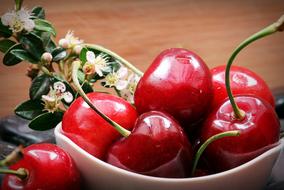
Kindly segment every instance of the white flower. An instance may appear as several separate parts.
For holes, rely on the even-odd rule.
[[[103,71],[105,71],[108,67],[107,59],[103,56],[101,55],[95,56],[94,52],[90,51],[87,51],[86,56],[87,62],[84,64],[83,69],[84,73],[90,75],[88,74],[92,74],[96,73],[100,76],[103,76]]]
[[[105,78],[105,86],[111,87],[115,87],[118,90],[122,90],[126,88],[128,84],[128,81],[124,78],[126,78],[128,73],[128,69],[124,67],[121,67],[117,72],[113,72],[108,74]]]
[[[66,93],[66,87],[64,83],[59,81],[53,84],[53,89],[51,86],[49,93],[46,95],[42,95],[42,99],[44,102],[44,110],[53,113],[58,110],[60,105],[60,101],[64,98],[65,102],[70,103],[73,101],[73,94],[67,91]]]
[[[56,81],[53,85],[53,87],[56,92],[56,94],[59,94],[60,95],[66,91],[66,87],[64,83],[59,81],[57,83]]]
[[[121,96],[121,97],[125,99],[131,103],[134,103],[134,93],[136,89],[138,83],[140,79],[140,77],[139,76],[135,74],[131,74],[130,76],[129,74],[128,81],[128,86],[126,88],[121,91],[120,90]]]
[[[66,37],[59,40],[59,45],[62,47],[68,49],[66,48],[70,48],[72,49],[78,45],[81,45],[83,42],[83,40],[81,40],[77,37],[74,36],[74,32],[72,31],[68,31],[66,35],[64,36]]]
[[[35,26],[35,24],[33,20],[29,18],[32,16],[30,15],[29,11],[25,10],[26,9],[22,9],[18,11],[15,11],[15,10],[5,13],[1,18],[2,25],[9,26],[12,31],[16,33],[21,32],[23,29],[29,32],[32,31]]]

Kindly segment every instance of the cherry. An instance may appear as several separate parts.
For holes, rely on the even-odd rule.
[[[135,105],[139,113],[142,113],[154,110],[166,112],[170,114],[176,118],[184,128],[188,128],[192,124],[200,120],[204,117],[212,96],[212,84],[210,71],[202,59],[197,55],[189,50],[178,48],[171,48],[173,49],[168,49],[159,54],[144,74],[138,84],[134,95]]]
[[[201,141],[205,141],[209,137],[217,133],[218,133],[230,130],[239,130],[240,134],[238,137],[230,137],[211,143],[206,150],[206,156],[208,161],[215,167],[216,171],[223,171],[240,165],[252,159],[262,153],[276,144],[279,139],[280,123],[275,112],[273,107],[268,103],[255,96],[247,96],[249,95],[237,96],[234,100],[230,84],[230,69],[233,62],[236,57],[241,50],[254,41],[261,38],[282,30],[284,29],[284,15],[278,21],[249,37],[236,48],[229,59],[225,73],[225,83],[227,92],[229,99],[211,112],[204,124],[201,131]]]
[[[237,137],[228,137],[215,142],[208,146],[205,152],[206,159],[216,171],[222,171],[230,169],[240,165],[254,158],[273,146],[279,140],[280,124],[276,114],[270,104],[252,96],[239,96],[235,98],[235,100],[241,110],[245,112],[244,118],[240,119],[235,118],[233,110],[230,101],[228,100],[222,104],[220,108],[214,111],[209,115],[202,128],[201,135],[201,141],[203,142],[210,137],[218,133],[230,130],[240,130],[240,135]]]
[[[107,158],[107,162],[115,166],[131,171],[151,176],[166,177],[187,177],[189,174],[192,162],[193,150],[185,134],[179,124],[169,115],[158,111],[151,111],[143,114],[138,118],[133,130],[129,136],[118,141],[111,146],[108,152]]]
[[[108,148],[112,143],[120,137],[120,134],[106,121],[98,114],[91,109],[81,97],[76,99],[65,113],[62,121],[62,125],[63,133],[78,145],[89,153],[100,159],[104,160],[105,155]],[[120,125],[129,130],[132,129],[137,118],[137,113],[134,107],[129,103],[123,99],[113,95],[102,93],[98,93],[94,92],[87,95],[93,104],[99,109],[106,115],[114,121],[117,121]]]
[[[230,82],[231,89],[234,95],[254,95],[270,103],[274,108],[275,104],[274,99],[272,93],[269,88],[265,81],[259,76],[255,73],[246,68],[238,66],[232,66],[230,72],[230,76],[231,84]],[[228,97],[225,84],[225,72],[226,66],[222,65],[211,69],[213,85],[213,97],[212,104],[211,108],[213,109],[221,105]]]
[[[46,190],[80,190],[80,184],[81,182],[79,173],[73,161],[70,156],[57,146],[52,144],[33,144],[23,150],[23,158],[19,161],[10,167],[11,171],[14,171],[19,173],[18,177],[14,175],[8,174],[4,177],[2,184],[2,190],[13,190],[17,189],[26,190],[33,190],[37,189]]]

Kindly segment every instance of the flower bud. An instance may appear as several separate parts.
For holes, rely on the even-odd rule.
[[[59,40],[59,46],[61,46],[63,48],[67,49],[69,46],[69,44],[67,40],[63,38]]]
[[[75,54],[79,55],[83,47],[80,45],[76,45],[73,49],[73,50],[75,53]]]
[[[51,54],[52,53],[46,52],[42,54],[41,59],[43,61],[46,63],[50,63],[51,62],[53,58]]]

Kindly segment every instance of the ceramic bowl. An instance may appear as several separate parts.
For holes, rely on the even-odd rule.
[[[100,160],[89,154],[74,143],[67,137],[62,134],[61,123],[55,128],[55,135],[57,144],[70,154],[73,158],[86,181],[89,188],[91,189],[108,190],[112,189],[119,190],[188,190],[208,190],[206,189],[215,190],[225,189],[236,190],[259,190],[263,188],[267,182],[274,164],[278,156],[281,149],[284,145],[284,139],[281,140],[279,145],[269,150],[252,160],[240,166],[230,170],[216,174],[201,177],[172,179],[147,176],[131,172],[115,167]]]

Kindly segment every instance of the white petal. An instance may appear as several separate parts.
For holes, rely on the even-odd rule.
[[[20,20],[24,21],[29,19],[30,17],[30,15],[28,11],[24,9],[20,9],[22,10],[17,11],[17,14]]]
[[[125,67],[121,67],[117,72],[119,78],[125,78],[126,77],[128,73],[128,69]]]
[[[24,22],[24,26],[25,30],[29,32],[33,30],[35,26],[35,24],[33,20],[29,19]]]
[[[51,96],[47,95],[42,95],[42,100],[44,101],[51,102],[55,102],[55,98]]]
[[[94,52],[90,51],[87,51],[86,56],[87,61],[93,63],[94,63],[94,62],[96,58]]]
[[[120,80],[116,83],[115,88],[116,86],[117,90],[122,90],[126,88],[128,84],[128,81],[124,80]]]
[[[95,68],[96,73],[100,76],[103,76],[103,74],[101,69],[102,68],[96,65]]]
[[[2,24],[6,26],[11,25],[11,24],[16,16],[14,12],[9,12],[5,14],[1,17],[1,20]]]
[[[64,100],[68,103],[71,103],[73,101],[73,97],[72,93],[68,92],[65,92],[63,96]]]
[[[62,93],[66,91],[66,87],[64,83],[59,81],[57,83],[56,81],[53,85],[54,89],[57,91],[61,92]]]

